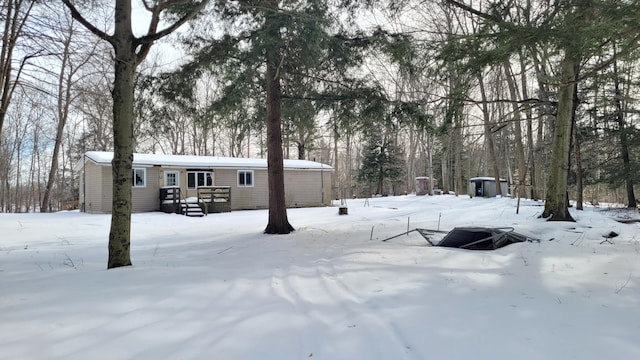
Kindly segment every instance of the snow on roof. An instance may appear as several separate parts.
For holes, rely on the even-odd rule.
[[[495,177],[473,177],[475,178],[470,178],[469,181],[480,181],[478,180],[487,181],[495,181]],[[506,180],[501,178],[500,181],[501,182],[506,182]]]
[[[267,160],[254,158],[239,158],[208,156],[180,155],[150,154],[143,154],[135,153],[134,156],[133,164],[139,166],[151,166],[155,165],[200,168],[267,168]],[[304,160],[284,159],[284,169],[325,169],[329,170],[333,169],[331,166],[312,161]],[[101,165],[110,165],[113,157],[113,152],[90,151],[85,153],[85,157]]]

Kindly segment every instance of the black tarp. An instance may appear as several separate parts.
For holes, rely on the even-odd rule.
[[[475,227],[456,227],[447,233],[436,246],[460,248],[474,250],[491,250],[499,248],[518,242],[523,242],[529,239],[525,236],[514,232],[512,228],[497,228]]]
[[[443,231],[417,228],[382,240],[387,241],[410,233],[416,231],[432,246],[437,246],[459,248],[473,250],[493,250],[513,243],[529,241],[540,241],[515,232],[513,227],[492,228],[488,227],[457,227],[448,232]]]

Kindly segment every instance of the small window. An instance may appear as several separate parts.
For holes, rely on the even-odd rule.
[[[142,168],[135,168],[131,170],[133,171],[133,176],[132,180],[133,182],[132,186],[135,187],[146,187],[146,169]]]
[[[196,189],[202,187],[209,187],[213,186],[213,173],[204,171],[200,172],[195,171],[187,173],[187,185],[188,189]]]
[[[165,171],[164,174],[164,186],[171,187],[175,187],[179,186],[179,172],[177,171]]]
[[[238,173],[238,187],[252,187],[254,186],[253,175],[253,170],[239,170]]]

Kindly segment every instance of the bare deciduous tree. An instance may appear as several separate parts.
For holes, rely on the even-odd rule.
[[[202,10],[209,0],[197,2],[174,0],[142,0],[144,7],[151,15],[147,34],[140,37],[134,36],[132,28],[132,0],[116,0],[114,10],[114,34],[109,34],[86,19],[71,0],[62,0],[74,18],[97,36],[110,44],[114,51],[114,80],[112,92],[113,102],[113,116],[114,154],[112,164],[113,189],[112,217],[109,238],[109,249],[108,268],[112,268],[131,265],[130,254],[131,199],[133,149],[134,83],[137,66],[148,54],[154,42],[170,34]],[[185,6],[190,8],[177,20],[161,30],[158,29],[163,15],[168,11]]]

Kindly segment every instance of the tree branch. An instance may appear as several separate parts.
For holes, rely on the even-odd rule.
[[[62,0],[63,4],[70,10],[72,17],[78,21],[90,31],[100,38],[107,41],[113,45],[113,36],[109,35],[105,32],[99,29],[92,24],[86,19],[85,19],[71,2],[70,0]]]
[[[141,62],[145,58],[154,42],[168,35],[173,32],[193,17],[199,12],[208,4],[210,0],[203,0],[193,9],[170,26],[160,31],[156,32],[160,17],[161,12],[172,6],[183,4],[184,0],[170,0],[159,5],[152,9],[152,19],[150,25],[148,34],[135,40],[136,45],[142,45],[137,55],[138,62]]]
[[[484,19],[492,21],[498,23],[502,23],[505,21],[504,20],[500,18],[480,11],[475,9],[470,6],[455,0],[446,0],[446,2],[465,11],[469,12],[475,15]]]

